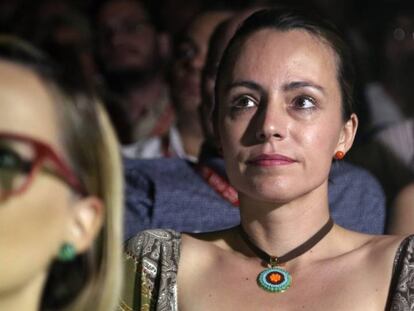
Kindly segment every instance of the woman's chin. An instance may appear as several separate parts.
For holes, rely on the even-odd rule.
[[[280,186],[261,185],[262,186],[249,189],[249,191],[244,192],[244,194],[239,196],[243,201],[243,197],[248,200],[270,204],[275,204],[279,205],[290,201],[300,194],[298,194],[291,190],[293,189]]]

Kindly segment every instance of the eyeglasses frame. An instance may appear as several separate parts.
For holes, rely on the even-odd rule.
[[[28,143],[33,146],[36,153],[30,172],[26,180],[22,186],[15,190],[7,193],[7,197],[21,194],[21,193],[25,192],[30,185],[43,164],[46,160],[50,160],[54,165],[57,174],[71,187],[79,193],[83,195],[87,193],[85,190],[71,168],[69,166],[64,160],[50,145],[40,140],[20,134],[8,132],[0,132],[0,139],[8,139]]]

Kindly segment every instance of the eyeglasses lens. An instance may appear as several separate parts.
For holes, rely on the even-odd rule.
[[[13,140],[5,139],[0,139],[0,199],[12,193],[18,192],[20,190],[24,187],[30,175],[31,169],[32,169],[35,156],[35,151],[32,145],[22,142],[17,142]]]

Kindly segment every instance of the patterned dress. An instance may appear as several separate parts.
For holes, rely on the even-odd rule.
[[[172,230],[146,230],[129,240],[126,247],[125,266],[125,273],[126,279],[123,297],[118,310],[127,311],[178,311],[177,296],[177,286],[176,281],[180,252],[181,234]],[[414,311],[414,234],[402,241],[397,251],[394,262],[393,272],[387,304],[385,311]]]

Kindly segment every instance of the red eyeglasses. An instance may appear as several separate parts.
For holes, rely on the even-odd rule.
[[[0,132],[0,199],[1,199],[24,192],[29,186],[37,172],[42,169],[57,176],[64,181],[75,190],[81,194],[85,194],[84,188],[80,184],[79,180],[63,159],[47,144],[36,139],[25,136],[19,134]]]

